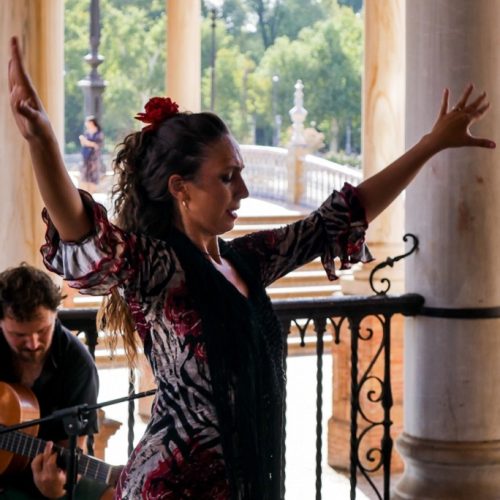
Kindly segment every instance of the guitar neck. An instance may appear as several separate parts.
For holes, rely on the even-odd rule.
[[[14,431],[0,435],[0,449],[6,450],[16,454],[32,458],[43,452],[46,445],[46,441],[23,433],[18,431]],[[96,458],[83,454],[79,454],[78,463],[78,473],[84,476],[106,484],[114,485],[121,468],[112,466]],[[60,459],[58,462],[64,469],[69,459],[69,450],[58,446],[54,446],[54,450],[58,455]]]

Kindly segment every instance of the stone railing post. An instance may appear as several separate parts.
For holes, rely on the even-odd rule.
[[[308,112],[303,106],[303,84],[301,80],[297,80],[295,85],[294,102],[294,106],[289,112],[292,123],[292,135],[288,150],[288,157],[287,161],[288,167],[288,202],[298,204],[301,198],[303,189],[301,180],[303,172],[303,162],[306,151],[306,142],[304,132],[304,122]]]

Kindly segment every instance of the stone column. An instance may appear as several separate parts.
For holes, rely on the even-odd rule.
[[[61,145],[63,140],[64,120],[63,54],[64,34],[63,18],[64,4],[63,0],[20,2],[16,0],[3,0],[0,4],[0,98],[3,112],[0,117],[0,208],[2,219],[0,226],[0,239],[2,243],[2,251],[0,255],[0,270],[19,264],[23,260],[35,265],[41,265],[39,247],[43,240],[44,230],[40,215],[42,204],[33,174],[27,145],[19,133],[10,110],[7,77],[7,66],[10,55],[9,37],[17,34],[24,54],[26,66],[46,108]]]
[[[498,271],[500,235],[497,229],[500,224],[500,157],[497,151],[466,148],[441,153],[430,162],[407,191],[406,208],[406,228],[420,238],[420,251],[406,262],[407,290],[424,295],[428,312],[441,317],[419,316],[408,321],[405,340],[405,431],[398,444],[406,464],[405,472],[391,499],[494,499],[500,496],[500,317],[500,275]],[[470,81],[488,92],[493,108],[486,118],[472,129],[475,134],[500,139],[500,2],[488,0],[420,0],[407,3],[407,146],[413,144],[432,126],[438,109],[443,88],[449,85],[453,103]],[[469,319],[452,319],[452,315],[465,316]]]
[[[365,25],[362,134],[363,173],[365,178],[372,176],[389,164],[404,152],[405,49],[405,0],[366,0],[364,7]],[[328,444],[328,463],[337,468],[348,468],[350,445],[350,379],[344,375],[349,372],[350,358],[349,331],[347,326],[342,336],[342,343],[333,349],[333,405],[332,416],[329,421]],[[369,295],[374,294],[369,285],[369,275],[374,266],[389,256],[393,257],[404,252],[402,237],[404,233],[404,199],[402,195],[370,225],[367,234],[367,241],[376,259],[374,263],[365,265],[352,276],[342,277],[342,293],[350,295]],[[394,406],[392,410],[393,435],[397,435],[402,429],[402,387],[403,319],[397,316],[392,319],[392,373]],[[400,263],[393,268],[385,268],[379,276],[391,279],[390,293],[402,293],[404,286],[404,265]],[[360,356],[360,366],[364,366],[375,356],[376,342],[364,346]],[[374,318],[367,318],[363,323],[363,328],[372,328],[380,331],[380,323]],[[402,461],[394,455],[391,470],[396,471],[402,469]],[[372,446],[379,446],[380,437],[370,434],[366,441],[373,439]]]
[[[201,5],[200,0],[167,0],[167,76],[166,81],[167,95],[180,104],[181,110],[188,110],[194,112],[200,111],[201,103]]]
[[[363,92],[362,161],[364,178],[368,178],[381,170],[404,153],[405,51],[405,0],[366,0],[364,8],[365,27]],[[402,239],[404,228],[404,198],[402,194],[393,204],[371,223],[367,233],[367,241],[378,263],[389,256],[393,257],[401,253],[403,249]],[[362,270],[355,273],[354,280],[342,279],[342,291],[346,294],[372,294],[368,281],[369,274],[375,263],[363,266]],[[391,280],[390,293],[402,293],[404,288],[404,266],[400,265],[392,269],[384,270],[384,276]]]

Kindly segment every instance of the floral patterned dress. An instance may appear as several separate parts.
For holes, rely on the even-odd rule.
[[[94,219],[94,231],[81,242],[63,242],[45,212],[44,217],[48,225],[45,245],[41,248],[45,264],[51,270],[63,276],[71,286],[86,294],[100,295],[109,293],[114,286],[128,303],[158,388],[152,409],[151,419],[144,434],[132,454],[119,480],[116,497],[126,499],[172,499],[187,498],[225,500],[230,498],[205,348],[201,338],[201,320],[187,292],[184,272],[175,253],[168,243],[144,235],[124,232],[109,222],[104,207],[94,202],[88,193],[82,192],[82,197]],[[350,262],[367,261],[372,258],[364,244],[364,233],[367,226],[364,213],[355,188],[346,184],[341,192],[334,192],[318,209],[302,220],[278,229],[259,232],[232,240],[230,244],[242,254],[250,252],[258,259],[262,285],[267,286],[290,271],[320,256],[328,276],[335,280],[334,257],[340,257],[342,269],[350,266]]]

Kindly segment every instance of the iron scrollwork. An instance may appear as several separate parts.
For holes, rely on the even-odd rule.
[[[381,327],[381,337],[375,353],[365,369],[360,373],[358,369],[358,356],[359,342],[376,341],[374,336],[375,332],[372,327],[362,328],[360,319],[354,318],[350,320],[351,330],[351,461],[351,500],[356,497],[356,475],[357,469],[371,487],[378,500],[389,499],[391,453],[393,446],[390,430],[392,423],[390,414],[393,403],[390,369],[390,328],[391,314],[376,314],[371,316],[377,319]],[[371,476],[382,468],[384,478],[383,491],[378,490]],[[381,432],[380,446],[368,445],[368,449],[364,444],[370,443],[370,435],[374,432]],[[372,404],[379,405],[380,413],[378,417],[365,406]],[[364,397],[361,393],[367,391]]]
[[[420,313],[424,301],[422,296],[413,293],[400,296],[368,297],[345,297],[273,301],[273,306],[286,335],[292,329],[299,337],[301,346],[305,346],[306,335],[315,336],[317,362],[316,385],[316,499],[321,500],[323,431],[323,353],[329,348],[330,334],[332,343],[338,344],[347,331],[346,324],[350,330],[351,346],[351,418],[350,447],[351,455],[350,466],[351,500],[356,498],[357,475],[361,475],[371,486],[377,499],[389,500],[391,454],[393,442],[390,434],[392,398],[390,364],[391,318],[395,313],[413,316]],[[95,327],[96,309],[78,310],[61,310],[57,313],[62,321],[74,329],[86,332]],[[129,417],[128,424],[129,432],[128,436],[129,448],[133,445],[135,420]],[[371,476],[382,469],[383,473],[383,486],[379,491]],[[375,343],[368,359],[362,356],[368,343]],[[284,497],[285,463],[283,459],[281,497]],[[131,374],[129,392],[135,393],[135,382]],[[363,319],[374,316],[375,321],[365,324]],[[371,439],[372,434],[377,432],[376,439]],[[285,431],[281,437],[284,445]],[[286,370],[286,356],[283,361]]]
[[[418,249],[419,244],[419,240],[415,235],[411,233],[406,233],[403,238],[403,242],[407,242],[409,238],[413,240],[413,245],[409,251],[401,255],[394,257],[389,257],[384,261],[376,265],[371,272],[369,277],[369,281],[371,289],[378,295],[386,295],[389,290],[391,286],[390,280],[386,278],[380,279],[380,282],[386,284],[386,288],[383,290],[377,290],[374,285],[374,274],[379,270],[386,267],[393,267],[396,262],[403,259],[407,257],[413,253]]]

